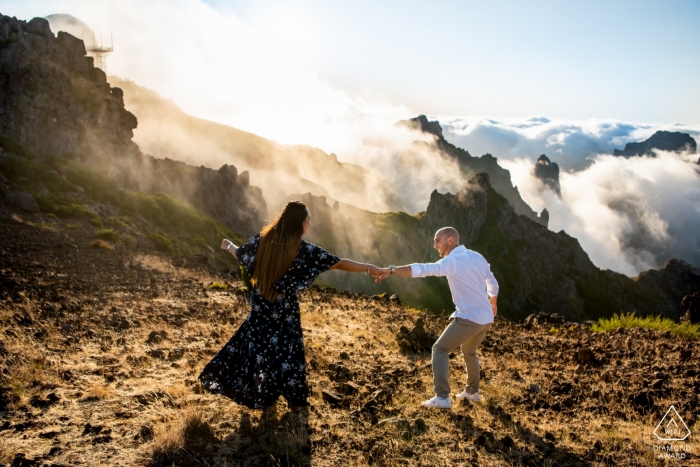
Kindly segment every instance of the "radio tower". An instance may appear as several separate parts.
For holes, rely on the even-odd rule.
[[[103,70],[106,75],[107,73],[106,55],[114,51],[113,44],[113,38],[110,33],[111,44],[109,47],[102,45],[102,36],[99,45],[95,41],[94,33],[93,36],[93,41],[91,46],[87,50],[88,54],[94,58],[94,66],[99,68]]]

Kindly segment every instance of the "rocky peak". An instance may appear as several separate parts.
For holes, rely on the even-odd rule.
[[[398,122],[399,125],[406,126],[412,129],[418,130],[424,133],[435,135],[438,139],[442,140],[444,139],[441,126],[438,121],[428,121],[428,118],[424,115],[420,115],[414,118]]]
[[[559,179],[559,167],[557,163],[553,162],[543,153],[538,159],[535,165],[534,172],[535,177],[542,181],[545,186],[553,191],[558,195],[561,196],[561,191]]]
[[[488,174],[478,173],[461,187],[460,191],[456,194],[447,193],[441,194],[435,191],[431,194],[431,198],[426,211],[425,220],[428,231],[433,231],[446,226],[453,226],[459,233],[461,242],[466,245],[473,243],[478,237],[482,226],[486,220],[487,208],[487,192],[491,187]]]
[[[642,156],[654,156],[653,150],[656,149],[664,151],[697,153],[697,143],[689,134],[678,132],[658,131],[648,139],[644,141],[635,143],[627,143],[623,151],[615,149],[612,155],[625,157]]]
[[[54,37],[47,20],[38,17],[26,22],[0,15],[0,108],[4,117],[0,120],[0,133],[34,149],[38,154],[87,158],[97,155],[113,157],[136,152],[137,148],[131,139],[137,124],[135,116],[124,109],[121,94],[108,84],[104,72],[94,67],[92,58],[87,56],[83,41],[63,32]]]

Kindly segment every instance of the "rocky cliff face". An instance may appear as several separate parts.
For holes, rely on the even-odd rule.
[[[561,198],[561,190],[559,176],[560,169],[557,163],[551,161],[546,155],[542,154],[537,161],[534,170],[534,176],[543,182],[544,186],[552,190]]]
[[[107,83],[104,71],[94,67],[82,41],[64,32],[54,36],[46,20],[39,18],[26,22],[0,15],[0,135],[31,148],[41,157],[52,156],[72,158],[102,169],[118,181],[123,188],[153,192],[162,191],[191,203],[220,220],[236,231],[249,234],[259,229],[267,215],[267,209],[260,190],[250,186],[247,173],[239,175],[234,167],[224,166],[219,171],[188,166],[169,159],[157,159],[143,154],[132,140],[137,118],[125,109],[122,90]]]
[[[489,174],[491,184],[496,191],[505,197],[518,214],[523,215],[546,226],[548,222],[549,216],[539,216],[524,201],[520,195],[517,188],[512,185],[509,171],[499,166],[496,158],[489,154],[479,157],[472,157],[469,152],[450,143],[444,139],[442,129],[438,121],[428,121],[427,117],[423,115],[415,118],[399,122],[398,125],[402,125],[436,136],[435,145],[442,151],[459,162],[464,176],[468,179],[481,172]]]
[[[81,157],[98,153],[108,156],[118,153],[138,151],[131,141],[137,122],[135,116],[124,109],[121,90],[110,87],[102,70],[95,68],[81,40],[62,32],[55,37],[45,19],[36,18],[27,23],[5,16],[0,17],[0,133],[33,148],[41,154]]]
[[[678,132],[658,131],[647,140],[640,142],[626,144],[624,150],[615,149],[612,155],[625,157],[642,156],[654,156],[653,150],[655,149],[664,151],[697,153],[697,143],[689,134]]]

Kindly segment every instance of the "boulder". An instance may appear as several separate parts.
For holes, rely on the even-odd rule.
[[[36,201],[33,196],[27,193],[23,192],[10,192],[5,195],[4,200],[5,205],[12,207],[31,213],[37,213],[41,211]]]

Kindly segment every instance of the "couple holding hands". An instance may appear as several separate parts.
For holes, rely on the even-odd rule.
[[[295,411],[308,404],[309,391],[306,380],[306,365],[297,291],[308,287],[319,274],[330,269],[371,274],[378,283],[393,274],[408,277],[447,276],[456,310],[452,315],[450,322],[431,349],[435,396],[423,402],[424,407],[451,409],[448,353],[460,346],[464,356],[467,375],[466,388],[456,398],[479,402],[480,367],[476,349],[488,331],[497,313],[498,284],[483,256],[460,245],[458,232],[452,227],[441,228],[435,235],[434,246],[442,257],[437,263],[416,263],[404,266],[383,268],[336,257],[323,249],[302,239],[312,223],[309,211],[303,203],[292,200],[273,221],[243,245],[237,246],[225,239],[220,247],[235,256],[251,278],[250,313],[235,334],[204,368],[199,377],[201,384],[211,392],[223,395],[251,409],[263,409],[274,405],[280,395],[284,396],[290,408]]]

